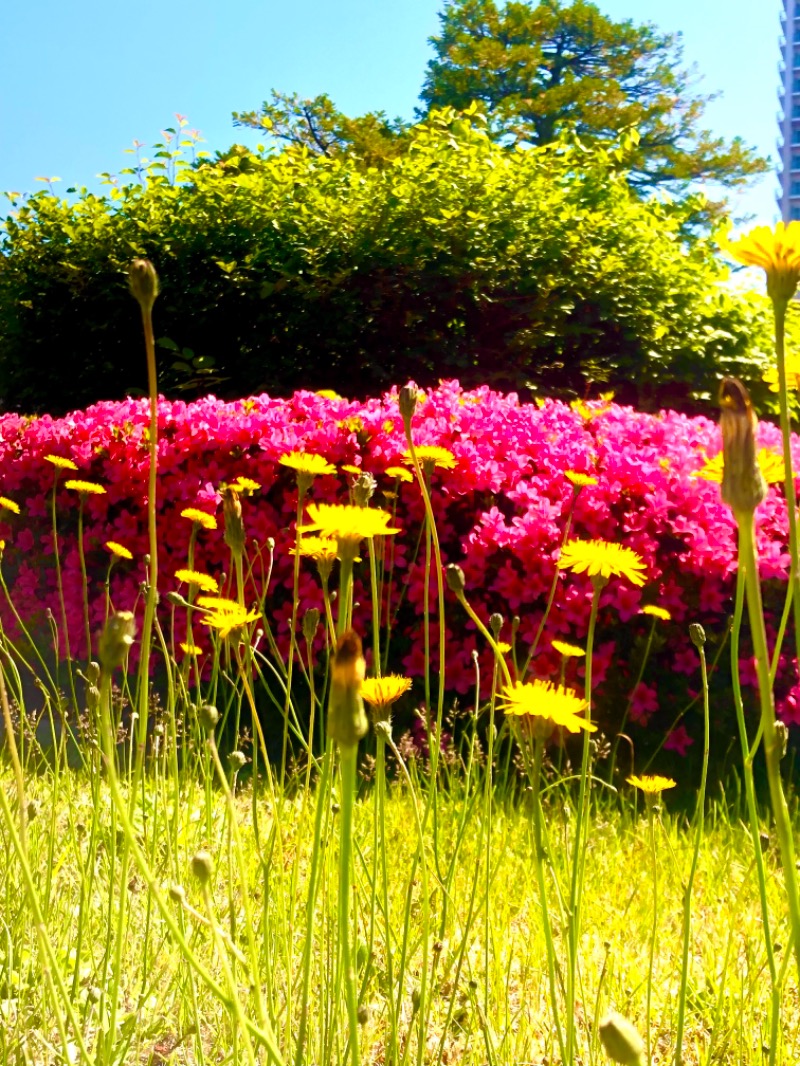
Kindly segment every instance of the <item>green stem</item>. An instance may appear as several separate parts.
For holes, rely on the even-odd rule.
[[[348,1018],[350,1060],[351,1066],[360,1066],[357,992],[352,947],[351,928],[351,907],[353,850],[352,845],[354,803],[357,785],[357,745],[340,746],[341,802],[338,923],[342,958],[345,998]]]

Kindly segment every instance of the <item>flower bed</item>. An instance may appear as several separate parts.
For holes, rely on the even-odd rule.
[[[699,661],[688,635],[689,622],[701,622],[713,638],[723,638],[732,603],[736,527],[714,481],[694,475],[721,449],[718,428],[710,420],[665,412],[653,416],[608,403],[527,405],[484,388],[468,392],[447,381],[419,402],[414,421],[415,443],[443,446],[456,457],[456,468],[433,472],[432,497],[445,562],[458,562],[465,572],[469,600],[484,619],[496,611],[506,618],[500,639],[510,641],[513,615],[519,618],[516,641],[522,661],[541,621],[570,511],[571,537],[603,539],[633,548],[647,564],[643,588],[613,577],[602,595],[596,646],[597,717],[610,730],[618,723],[631,695],[629,720],[662,736],[699,686]],[[385,546],[394,559],[392,603],[401,606],[392,632],[389,667],[418,679],[423,672],[424,547],[415,552],[424,515],[419,489],[384,473],[401,462],[406,445],[395,393],[362,404],[302,391],[286,401],[260,396],[237,402],[160,402],[158,524],[163,618],[170,620],[164,593],[179,586],[173,574],[186,565],[192,522],[180,516],[188,506],[219,517],[217,530],[198,530],[194,567],[216,577],[231,570],[217,488],[242,475],[261,487],[242,503],[253,575],[248,591],[255,600],[263,585],[269,537],[276,543],[265,614],[282,650],[289,646],[297,491],[294,473],[278,462],[288,451],[318,452],[339,469],[315,479],[308,500],[346,502],[353,477],[342,465],[357,466],[377,477],[376,505],[396,508],[401,533]],[[0,419],[0,492],[20,506],[21,515],[3,511],[4,572],[21,618],[44,634],[47,609],[61,619],[51,520],[51,499],[55,483],[60,561],[71,652],[85,659],[82,576],[78,546],[79,494],[64,487],[68,476],[44,457],[52,454],[71,460],[79,471],[71,476],[102,484],[106,493],[83,496],[83,520],[92,631],[101,627],[107,609],[103,583],[112,557],[104,544],[112,540],[131,550],[133,560],[115,559],[108,588],[115,608],[140,610],[147,538],[148,402],[101,403],[58,420],[7,415]],[[587,577],[563,573],[532,670],[539,677],[558,680],[562,660],[551,640],[582,644],[586,636],[592,585]],[[783,489],[774,485],[756,517],[769,622],[776,623],[789,567]],[[491,683],[492,657],[455,601],[447,596],[447,689],[462,696],[474,691],[476,647],[483,691]],[[793,657],[787,653],[779,665],[779,710],[788,722],[800,722]],[[316,570],[310,560],[301,560],[299,614],[322,603]],[[632,691],[653,619],[640,612],[646,604],[669,610],[671,621],[657,621],[653,652],[642,682]],[[358,626],[370,644],[369,581],[365,551],[356,588]],[[761,446],[779,452],[779,430],[765,423],[759,429]],[[431,657],[437,662],[436,585],[431,577]],[[671,746],[684,750],[694,730],[689,716],[674,733]],[[580,659],[567,662],[567,683],[581,688]],[[565,472],[582,472],[598,482],[576,489]],[[6,603],[3,618],[11,636],[17,632]],[[744,661],[743,682],[754,678],[751,661]],[[728,675],[728,655],[722,654],[718,676]],[[721,722],[730,709],[714,708]]]

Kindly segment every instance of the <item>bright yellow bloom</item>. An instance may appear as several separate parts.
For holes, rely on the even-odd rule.
[[[767,448],[760,448],[757,454],[756,459],[767,484],[779,484],[785,481],[785,468],[782,455]],[[690,477],[711,481],[721,485],[724,471],[724,460],[723,453],[721,450],[717,455],[707,460],[704,466],[692,473]]]
[[[576,733],[583,729],[591,732],[596,730],[596,726],[580,716],[587,706],[586,701],[577,696],[574,690],[554,685],[548,681],[537,679],[527,684],[516,680],[511,686],[505,685],[500,697],[505,713],[519,716],[534,716],[564,727],[570,732]]]
[[[511,650],[511,645],[506,642],[500,641],[496,643],[497,651],[501,654],[508,654]]]
[[[63,485],[68,489],[76,491],[80,493],[89,495],[91,494],[95,495],[106,494],[106,489],[97,483],[80,480],[67,480]]]
[[[640,571],[645,570],[644,562],[638,554],[631,549],[620,545],[599,540],[569,540],[564,547],[557,565],[559,569],[569,569],[576,573],[586,573],[591,577],[598,575],[607,578],[613,575],[626,578],[633,584],[641,586],[646,582]]]
[[[213,530],[217,529],[217,520],[215,516],[196,508],[191,507],[183,509],[180,516],[192,521],[206,530]]]
[[[409,482],[413,481],[413,476],[410,471],[407,470],[403,467],[393,466],[387,468],[385,472],[388,476],[393,477],[403,482]]]
[[[449,470],[455,469],[457,461],[452,452],[442,447],[430,445],[415,446],[415,451],[418,461],[423,467],[428,466]],[[409,465],[413,465],[413,460],[409,449],[403,455],[403,462]]]
[[[370,678],[363,681],[360,690],[363,700],[381,710],[396,702],[399,698],[411,688],[413,682],[408,678],[397,675],[388,675],[381,678]]]
[[[790,390],[796,390],[800,389],[800,357],[788,354],[785,358],[785,368],[787,387]],[[763,381],[768,384],[770,391],[775,393],[779,392],[779,377],[777,367],[769,367],[765,371],[762,377]]]
[[[53,465],[61,469],[76,471],[78,470],[78,466],[70,459],[60,456],[52,454],[49,454],[42,457]]]
[[[337,541],[333,538],[308,536],[301,539],[297,548],[290,550],[290,554],[298,554],[309,557],[315,560],[335,560],[338,553]]]
[[[184,653],[188,656],[197,656],[202,653],[202,649],[194,644],[181,642],[179,646]]]
[[[655,605],[648,605],[641,608],[641,613],[664,621],[671,621],[671,615],[669,611]]]
[[[399,533],[400,529],[388,526],[393,517],[389,512],[375,508],[319,503],[309,503],[308,508],[309,524],[299,528],[299,532],[318,532],[324,537],[341,541],[357,542],[364,538]]]
[[[340,467],[343,472],[351,474],[357,477],[361,475],[362,472],[362,468],[353,464],[344,464]]]
[[[575,488],[590,486],[598,484],[598,479],[590,475],[580,472],[571,470],[567,470],[564,475],[572,484]]]
[[[241,605],[236,601],[228,598],[209,595],[200,595],[197,600],[197,606],[216,612],[236,612],[242,610]]]
[[[553,649],[561,654],[564,658],[581,657],[585,656],[585,651],[580,647],[555,639],[551,643]]]
[[[203,573],[186,569],[180,569],[175,572],[176,579],[181,582],[194,585],[199,588],[202,592],[211,593],[217,593],[219,590],[218,582],[212,577]]]
[[[0,508],[7,510],[17,515],[20,515],[20,508],[18,504],[12,500],[4,496],[0,496]]]
[[[217,630],[221,638],[226,638],[233,632],[255,621],[260,617],[256,610],[248,611],[238,604],[234,604],[235,609],[225,609],[210,613],[203,618],[203,623]]]
[[[234,490],[241,494],[248,495],[257,491],[261,488],[260,484],[249,478],[239,475],[231,485]]]
[[[643,775],[641,776],[632,776],[627,779],[628,783],[648,794],[657,794],[667,789],[675,787],[676,783],[673,779],[658,775]]]
[[[758,226],[735,241],[722,240],[721,245],[735,260],[746,265],[761,267],[766,272],[768,293],[772,299],[789,300],[795,295],[800,277],[800,222],[793,221],[786,224],[779,222],[773,230],[767,226]]]
[[[311,477],[335,474],[337,469],[321,455],[296,451],[287,454],[279,459],[279,463],[291,469],[300,474],[305,474]]]
[[[317,395],[323,398],[334,400],[339,400],[343,398],[332,389],[323,389],[321,390],[317,390]]]
[[[105,542],[105,547],[115,556],[122,559],[131,560],[133,559],[133,555],[131,551],[123,545],[115,541]]]

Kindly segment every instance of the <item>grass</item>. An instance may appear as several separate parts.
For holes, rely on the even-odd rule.
[[[392,1038],[399,1062],[516,1064],[557,1061],[536,870],[531,797],[524,789],[498,792],[486,807],[484,769],[475,762],[466,788],[464,766],[439,796],[436,852],[428,839],[420,861],[413,806],[424,796],[414,763],[410,765],[413,789],[401,779],[392,784],[385,808],[385,837],[377,849],[373,784],[362,779],[354,818],[354,921],[362,1062],[385,1063]],[[122,835],[107,785],[79,770],[26,774],[29,861],[50,942],[75,1004],[87,1050],[96,1062],[218,1062],[244,1060],[236,1014],[208,991],[171,937],[138,867],[123,886],[118,881]],[[301,787],[253,795],[252,784],[237,788],[233,804],[204,778],[202,751],[190,772],[172,777],[163,746],[132,809],[138,843],[197,959],[222,986],[232,978],[243,1008],[254,1013],[251,964],[245,931],[250,917],[266,1012],[286,1062],[293,1060],[300,1016],[309,872],[314,844],[315,793]],[[709,810],[697,866],[684,1041],[684,1062],[761,1064],[769,1038],[770,992],[749,833],[735,810],[718,801]],[[610,1006],[626,1014],[644,1033],[652,924],[652,867],[647,818],[643,807],[606,798],[593,812],[587,856],[576,1014],[579,1062],[605,1061],[596,1039],[597,1020]],[[49,1062],[59,1058],[58,1026],[42,975],[45,963],[26,902],[28,896],[5,824],[2,834],[0,976],[0,1063]],[[660,923],[652,973],[652,1064],[672,1062],[682,943],[683,896],[694,842],[685,816],[662,809],[655,818]],[[348,1027],[339,1024],[343,991],[337,980],[338,797],[323,809],[321,872],[311,967],[311,1002],[304,1063],[344,1063]],[[546,847],[556,875],[568,883],[570,843],[574,832],[573,796],[554,774],[545,801]],[[787,968],[780,1063],[800,1060],[800,1011],[792,967]],[[783,913],[778,854],[772,843],[767,847],[768,891],[776,914]],[[116,1033],[106,1033],[113,1006],[113,948],[119,936],[122,942]],[[192,872],[192,858],[202,851],[211,856],[213,869],[207,895]],[[548,890],[557,952],[565,933],[551,879]],[[418,1010],[424,945],[427,949],[427,1002]],[[377,882],[385,859],[388,876],[386,901]],[[427,908],[422,897],[421,860],[427,865]],[[123,892],[127,903],[123,928],[115,925]],[[776,923],[776,943],[790,944],[788,931]],[[7,795],[15,789],[7,769],[0,784]],[[243,848],[237,856],[233,828]]]

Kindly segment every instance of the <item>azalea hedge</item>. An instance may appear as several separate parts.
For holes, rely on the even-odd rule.
[[[605,733],[614,734],[625,714],[638,750],[665,746],[680,753],[697,752],[699,661],[687,631],[691,621],[706,627],[712,661],[727,635],[735,577],[736,530],[714,480],[721,443],[717,426],[709,420],[666,411],[653,416],[611,403],[530,405],[486,388],[467,391],[450,381],[422,395],[414,420],[415,442],[447,448],[456,459],[455,469],[434,471],[431,491],[444,560],[462,566],[471,603],[485,620],[495,611],[505,618],[500,640],[514,639],[522,662],[543,617],[569,515],[572,538],[597,538],[628,546],[641,555],[647,569],[644,587],[613,577],[602,595],[595,644],[596,717]],[[372,473],[378,482],[373,504],[395,509],[400,535],[386,540],[386,559],[394,561],[390,590],[393,627],[387,667],[415,679],[407,710],[422,701],[424,552],[419,543],[424,514],[418,487],[385,472],[401,463],[407,447],[395,391],[362,403],[304,391],[282,400],[263,395],[227,404],[211,397],[192,403],[160,401],[158,522],[162,621],[183,631],[185,609],[170,603],[166,592],[183,589],[173,575],[185,565],[193,523],[180,513],[193,507],[217,518],[217,529],[198,529],[194,567],[218,579],[233,570],[224,536],[219,486],[245,477],[261,487],[242,501],[251,570],[247,599],[261,596],[274,540],[274,558],[265,605],[265,621],[285,653],[291,619],[297,491],[294,473],[278,462],[290,451],[317,453],[336,466],[338,472],[316,478],[307,500],[347,502],[356,468]],[[52,528],[54,488],[61,573],[72,654],[85,659],[83,584],[78,540],[80,496],[65,486],[69,476],[98,483],[106,492],[84,496],[82,514],[92,631],[100,629],[107,609],[104,585],[112,560],[108,590],[115,608],[141,610],[147,546],[148,408],[143,400],[99,404],[63,418],[0,417],[0,484],[3,496],[21,511],[2,510],[3,576],[15,608],[31,633],[49,633],[48,613],[61,620]],[[562,660],[551,641],[585,644],[592,588],[588,577],[563,572],[532,670],[537,677],[559,680]],[[484,693],[492,681],[492,655],[453,597],[447,592],[447,691],[466,704],[475,690],[477,658]],[[789,566],[785,503],[781,486],[773,484],[757,515],[761,571],[772,633],[780,614]],[[711,677],[715,746],[726,747],[734,734],[727,647]],[[788,643],[776,679],[779,713],[789,724],[800,724],[800,691]],[[371,624],[367,554],[357,568],[356,623],[369,649]],[[311,560],[301,559],[298,614],[323,605],[317,571]],[[670,621],[658,621],[643,681],[634,688],[654,619],[641,611],[649,604],[670,612]],[[430,584],[431,651],[435,674],[438,652],[436,581]],[[742,671],[746,695],[752,696],[755,677],[745,632]],[[779,451],[779,430],[762,422],[759,443],[769,452]],[[570,659],[565,680],[580,691],[583,678],[581,659]],[[2,620],[11,639],[23,639],[6,599]],[[111,556],[108,540],[129,549],[131,561]],[[78,472],[67,473],[45,457],[55,455],[74,464]],[[577,489],[566,473],[582,473],[590,483]],[[207,648],[207,631],[195,624],[200,643]]]

